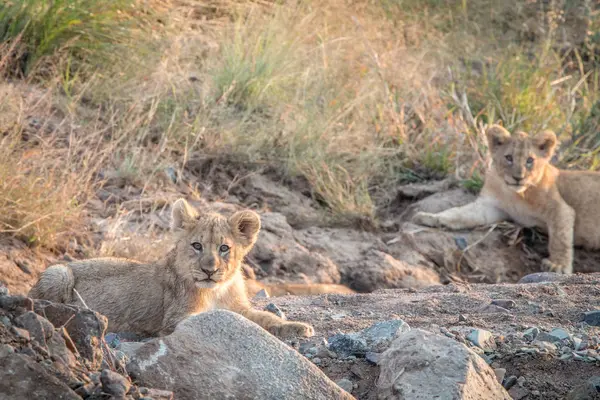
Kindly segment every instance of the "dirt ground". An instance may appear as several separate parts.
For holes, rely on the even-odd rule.
[[[271,302],[280,307],[291,320],[308,321],[315,325],[316,336],[309,341],[317,343],[339,332],[354,332],[369,326],[375,322],[398,318],[402,319],[412,327],[439,333],[445,329],[455,334],[458,340],[464,341],[463,333],[472,328],[484,329],[493,333],[499,348],[488,355],[492,367],[506,369],[506,377],[513,376],[524,379],[523,387],[516,386],[509,393],[516,398],[539,399],[564,399],[568,392],[580,385],[589,378],[600,374],[600,362],[591,363],[573,359],[561,360],[558,354],[526,354],[520,350],[527,345],[521,340],[525,330],[531,327],[537,327],[542,331],[548,331],[554,328],[563,328],[574,336],[598,338],[599,328],[581,325],[580,318],[582,312],[600,307],[600,274],[578,274],[560,281],[528,284],[453,284],[415,290],[411,289],[383,290],[368,294],[350,295],[323,295],[316,297],[284,297],[255,300],[255,304],[259,307]],[[335,381],[344,378],[349,379],[355,383],[353,394],[360,399],[375,399],[373,390],[380,368],[363,359],[349,360],[323,358],[319,367]],[[515,306],[507,311],[498,312],[486,309],[492,300],[514,300]]]

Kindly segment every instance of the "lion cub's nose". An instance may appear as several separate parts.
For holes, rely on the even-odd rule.
[[[519,183],[520,181],[524,179],[524,177],[521,177],[513,176],[513,179],[517,182],[515,183]]]
[[[210,269],[201,268],[203,269],[201,270],[209,276],[209,277],[215,273],[217,271],[216,268]]]

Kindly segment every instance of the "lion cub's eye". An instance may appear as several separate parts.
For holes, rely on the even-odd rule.
[[[513,157],[510,155],[506,155],[505,157],[508,163],[511,164],[513,161]]]
[[[526,160],[526,164],[529,168],[530,167],[533,165],[534,161],[535,160],[531,157],[530,157]]]
[[[201,243],[197,242],[193,242],[192,245],[192,246],[196,251],[201,252],[203,249],[203,247]]]
[[[230,248],[228,245],[222,244],[219,248],[220,253],[225,254],[229,252]]]

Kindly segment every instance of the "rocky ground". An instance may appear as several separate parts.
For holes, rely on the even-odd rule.
[[[83,243],[74,242],[64,254],[56,255],[33,249],[8,237],[1,240],[0,279],[14,295],[24,295],[48,263],[99,254],[124,256],[147,260],[161,256],[170,245],[168,233],[170,204],[182,195],[201,210],[212,209],[228,214],[247,206],[260,212],[263,226],[257,245],[247,259],[250,274],[264,282],[343,283],[359,293],[354,295],[291,296],[253,299],[256,307],[282,311],[290,319],[313,323],[317,335],[312,339],[286,341],[296,352],[271,336],[229,315],[211,315],[188,322],[196,337],[182,330],[167,338],[142,344],[124,333],[106,333],[99,326],[75,328],[79,314],[92,315],[91,311],[48,305],[40,306],[23,297],[2,297],[0,323],[3,365],[22,365],[15,370],[4,368],[0,393],[21,399],[28,390],[42,390],[37,398],[61,398],[46,390],[64,391],[64,398],[170,398],[185,399],[208,395],[197,387],[226,387],[211,397],[260,398],[284,398],[301,393],[304,398],[339,398],[351,394],[357,399],[394,398],[431,398],[449,389],[453,398],[585,399],[598,397],[598,354],[600,316],[590,312],[598,308],[598,274],[579,274],[566,278],[549,274],[535,275],[546,252],[546,238],[541,233],[504,224],[466,232],[451,232],[412,225],[409,218],[418,210],[435,212],[470,201],[475,197],[451,180],[403,186],[379,212],[380,226],[365,225],[360,221],[342,223],[328,219],[297,182],[283,182],[272,176],[251,174],[240,180],[213,168],[213,179],[201,190],[202,196],[186,191],[187,186],[176,180],[147,192],[109,180],[89,204],[90,240],[98,250],[90,255]],[[215,363],[209,369],[221,371],[226,377],[182,373],[179,360],[197,351],[188,363]],[[575,272],[600,271],[599,254],[576,250]],[[191,162],[188,173],[201,182],[205,166]],[[244,365],[260,365],[259,374],[244,374]],[[202,357],[206,352],[235,355],[229,359]],[[218,322],[222,329],[203,331],[205,324]],[[61,310],[59,317],[44,312],[55,307]],[[250,350],[263,348],[263,358]],[[29,386],[17,384],[27,376]],[[299,376],[310,377],[296,385]],[[176,361],[162,355],[172,354]]]

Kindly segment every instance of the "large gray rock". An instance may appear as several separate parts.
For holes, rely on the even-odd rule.
[[[0,356],[0,399],[26,400],[49,399],[76,400],[81,398],[65,384],[55,377],[51,375],[38,363],[29,357],[22,355],[5,351]]]
[[[509,394],[498,382],[493,371],[482,358],[462,344],[444,336],[434,334],[418,329],[414,329],[409,332],[400,335],[382,355],[379,364],[381,373],[377,382],[379,399],[423,400],[428,399],[484,399],[488,400],[499,399],[510,399]]]
[[[140,385],[163,388],[174,392],[177,399],[277,399],[352,399],[354,398],[326,377],[319,369],[298,353],[254,323],[235,313],[223,310],[214,310],[190,317],[180,323],[171,335],[150,341],[136,351],[127,369]]]

